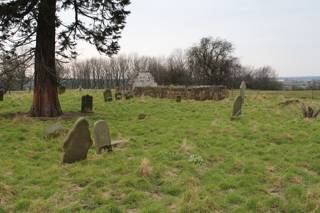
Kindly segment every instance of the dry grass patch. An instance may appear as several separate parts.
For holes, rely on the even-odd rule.
[[[151,175],[152,169],[152,168],[148,159],[146,158],[144,158],[141,162],[140,166],[139,167],[139,175],[142,177],[149,177]]]

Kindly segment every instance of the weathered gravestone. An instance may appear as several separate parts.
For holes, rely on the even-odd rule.
[[[64,86],[59,86],[58,89],[58,93],[60,94],[64,94],[66,90],[66,87]]]
[[[54,124],[44,129],[44,137],[47,138],[55,137],[59,136],[60,133],[64,132],[64,128],[63,127],[60,123],[55,123],[57,124]]]
[[[132,99],[134,96],[132,92],[126,92],[125,95],[125,99],[128,100]]]
[[[120,92],[116,92],[115,97],[116,100],[122,100],[122,93]]]
[[[241,96],[238,96],[235,101],[233,106],[232,119],[236,118],[241,115],[242,112],[241,112],[243,101]]]
[[[144,113],[140,113],[138,116],[139,121],[140,120],[143,120],[148,116]]]
[[[102,154],[100,153],[104,150],[108,150],[110,153],[112,150],[112,149],[110,133],[107,123],[103,120],[99,120],[101,121],[97,121],[94,125],[94,141],[97,154]]]
[[[240,95],[242,99],[242,100],[244,104],[245,96],[246,85],[245,81],[242,81],[240,87]]]
[[[176,98],[176,102],[180,103],[182,101],[182,97],[181,96],[177,96]]]
[[[63,155],[63,163],[72,163],[86,159],[89,148],[92,146],[92,142],[90,134],[88,121],[84,118],[79,118],[76,122],[74,126],[69,132],[66,139],[65,139],[63,147],[64,154]]]
[[[4,90],[2,89],[0,89],[0,101],[3,101],[4,99]]]
[[[93,110],[92,111],[93,107],[93,97],[89,95],[85,95],[87,96],[82,96],[81,108],[81,112],[84,113],[91,113]]]
[[[110,89],[106,89],[103,94],[104,96],[104,101],[107,102],[111,102],[113,100],[112,95],[112,91]]]

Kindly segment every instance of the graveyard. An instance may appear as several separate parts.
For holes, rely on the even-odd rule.
[[[180,96],[175,99],[163,99],[144,96],[130,98],[120,97],[112,100],[101,90],[67,90],[59,95],[60,101],[64,114],[57,118],[34,118],[27,115],[32,101],[32,93],[24,92],[16,92],[6,93],[0,104],[0,212],[315,212],[319,211],[320,195],[320,149],[319,118],[305,118],[298,104],[301,102],[316,109],[320,109],[320,91],[299,91],[259,91],[249,90],[240,95],[240,90],[233,90],[227,98],[219,101],[208,100],[204,101],[187,100]],[[71,135],[91,140],[85,148],[87,157],[82,160],[70,163],[70,158],[64,158],[70,143],[63,143]],[[95,144],[98,128],[104,129],[107,124],[111,140],[99,147]],[[93,105],[92,110],[81,105],[81,97],[92,97]],[[246,98],[240,99],[241,113],[234,112],[234,102],[238,96]],[[82,126],[79,132],[68,134],[77,123]],[[49,135],[54,129],[59,129],[55,134]]]

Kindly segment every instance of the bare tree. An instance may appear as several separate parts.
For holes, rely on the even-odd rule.
[[[200,43],[190,48],[187,52],[188,62],[189,67],[193,74],[194,80],[202,84],[227,84],[231,78],[232,68],[236,59],[232,56],[233,50],[233,46],[230,42],[220,39],[214,39],[210,37],[206,37],[201,39]]]
[[[23,90],[25,85],[30,79],[31,78],[27,76],[27,72],[28,68],[30,65],[23,57],[19,58],[14,54],[13,55],[9,54],[2,54],[0,58],[0,88],[2,84],[2,86],[5,91],[16,90]]]

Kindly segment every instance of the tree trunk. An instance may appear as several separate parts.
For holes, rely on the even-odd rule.
[[[38,23],[37,30],[36,42],[34,76],[34,86],[33,103],[31,111],[32,116],[39,117],[53,117],[60,116],[62,113],[58,97],[57,88],[57,75],[55,65],[55,30],[56,0],[41,0],[39,7]]]

